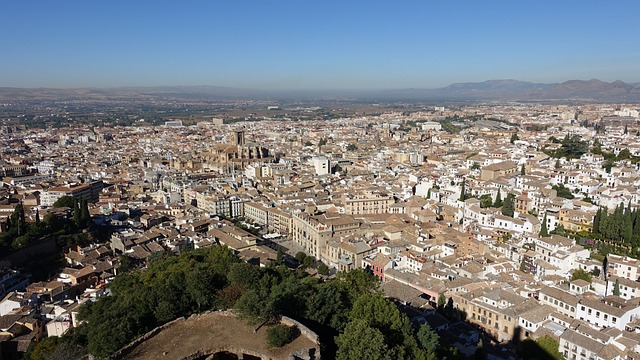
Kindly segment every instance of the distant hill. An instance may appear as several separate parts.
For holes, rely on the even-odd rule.
[[[350,90],[259,90],[212,86],[182,86],[95,88],[63,89],[37,88],[0,88],[0,101],[31,100],[85,99],[92,100],[130,100],[139,101],[176,99],[205,101],[224,100],[331,100],[418,101],[483,101],[502,100],[525,101],[568,101],[619,102],[640,103],[640,83],[626,83],[620,80],[609,83],[597,79],[585,80],[571,80],[561,83],[535,83],[510,79],[504,80],[490,80],[481,82],[455,83],[445,87],[436,89]]]
[[[388,95],[411,98],[463,100],[518,100],[522,101],[553,100],[591,101],[612,102],[640,102],[640,86],[619,81],[609,83],[596,79],[586,80],[572,80],[561,83],[553,83],[549,84],[528,82],[508,79],[510,80],[490,80],[482,82],[464,83],[455,83],[443,88],[435,89],[410,89],[390,91]]]

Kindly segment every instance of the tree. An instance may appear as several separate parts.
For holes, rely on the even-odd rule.
[[[547,216],[546,211],[542,221],[541,228],[539,235],[542,237],[546,237],[550,234],[548,234],[547,221]]]
[[[522,164],[521,169],[521,174],[522,176],[526,175],[526,168],[525,164]]]
[[[389,360],[392,359],[391,353],[388,348],[385,342],[385,338],[381,331],[371,326],[365,320],[355,319],[348,324],[345,329],[335,340],[338,349],[337,350],[336,358],[339,360],[350,360],[373,359]]]
[[[570,189],[565,187],[563,184],[558,184],[551,187],[555,190],[556,190],[557,196],[560,197],[568,199],[574,199],[574,195],[572,194]]]
[[[24,207],[21,201],[15,207],[13,212],[11,216],[11,227],[15,226],[15,230],[18,237],[26,234],[27,230],[27,225],[25,220],[25,216]]]
[[[559,348],[559,343],[553,338],[547,335],[543,337],[539,338],[535,341],[539,348],[544,351],[546,355],[545,360],[550,358],[554,360],[564,360],[564,356],[560,353]]]
[[[318,274],[326,276],[327,275],[329,275],[329,269],[327,265],[323,263],[321,263],[317,268]]]
[[[350,144],[347,146],[347,150],[349,151],[353,151],[357,150],[357,146],[354,144]]]
[[[561,168],[561,164],[559,159],[557,159],[554,167],[555,169],[559,169]]]
[[[620,291],[620,286],[619,279],[616,279],[613,290],[613,295],[618,296],[620,296],[621,292]]]
[[[466,192],[465,186],[466,188],[464,179],[461,186],[461,194],[459,200],[461,201],[465,201],[465,190]]]
[[[501,196],[501,191],[502,190],[498,189],[498,194],[497,192],[496,198],[493,204],[493,208],[494,207],[498,208],[502,206],[503,204]]]
[[[339,285],[346,290],[351,300],[354,301],[360,297],[363,293],[369,293],[378,289],[379,283],[379,279],[362,269],[356,269],[348,272],[342,271],[337,274],[336,280]]]
[[[418,341],[422,348],[426,351],[428,355],[435,356],[438,351],[440,344],[440,339],[437,333],[431,328],[429,324],[426,323],[421,325],[416,335]]]
[[[506,216],[513,217],[515,212],[515,202],[514,204],[515,195],[513,194],[508,194],[501,208],[501,210],[502,214]]]
[[[491,206],[493,202],[490,194],[483,194],[479,199],[481,208],[486,208],[491,207]]]
[[[300,251],[299,253],[298,251],[294,257],[300,264],[302,264],[307,256],[305,252]]]
[[[580,279],[584,280],[590,283],[592,282],[592,275],[588,272],[582,269],[575,269],[572,274],[571,281],[577,280]]]
[[[237,285],[243,288],[248,289],[257,283],[260,279],[262,275],[260,269],[256,266],[248,263],[241,262],[237,263],[231,264],[227,277],[231,285]]]
[[[53,205],[54,208],[69,207],[67,208],[73,209],[76,202],[75,198],[71,196],[62,196],[62,197],[55,201]]]
[[[82,227],[81,221],[82,223],[81,216],[80,207],[78,201],[74,201],[73,212],[73,217],[72,217],[74,224],[78,227]]]
[[[471,165],[471,170],[477,170],[481,168],[481,167],[480,163],[476,162],[473,162],[472,167]]]
[[[391,301],[380,294],[368,293],[364,293],[354,303],[349,316],[351,322],[363,320],[370,326],[380,331],[384,338],[389,350],[393,352],[395,358],[412,358],[421,352],[414,336],[410,321],[407,316],[400,312],[396,305]],[[344,332],[348,332],[349,325]]]
[[[510,139],[510,143],[513,144],[514,144],[515,141],[519,140],[519,138],[516,132],[514,132],[511,137]]]
[[[82,227],[88,227],[91,221],[91,216],[88,208],[88,204],[87,200],[83,199],[81,199],[79,204],[80,210],[80,219]]]
[[[442,293],[440,293],[438,298],[437,305],[437,309],[441,311],[443,311],[445,306],[446,306],[446,296]]]

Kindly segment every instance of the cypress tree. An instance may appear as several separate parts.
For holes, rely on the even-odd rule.
[[[620,236],[623,238],[625,243],[631,243],[633,235],[633,230],[631,221],[626,218],[624,218],[621,225],[621,232]]]
[[[90,224],[91,218],[88,207],[88,203],[87,200],[82,199],[80,205],[82,227],[86,227]]]
[[[546,211],[542,222],[541,229],[539,235],[542,237],[546,237],[550,234],[548,234],[547,220],[547,216]]]
[[[619,279],[616,279],[613,290],[613,295],[618,296],[620,296],[621,292],[620,291],[620,286]]]
[[[465,199],[465,191],[466,193],[465,185],[465,181],[462,182],[461,190],[461,194],[459,199],[460,201],[464,201]]]
[[[35,219],[35,223],[38,224],[40,223],[40,220],[39,211],[40,210],[36,209]]]
[[[600,232],[599,228],[602,215],[602,209],[603,208],[599,207],[595,216],[594,217],[593,222],[592,233],[595,234],[599,234]]]
[[[499,189],[494,202],[493,207],[495,207],[497,208],[502,206],[503,204],[501,197],[501,190]]]
[[[521,175],[524,175],[522,176],[526,175],[526,173],[525,164],[522,164],[521,169]]]
[[[74,223],[77,227],[81,227],[81,217],[79,204],[77,200],[78,199],[74,199],[73,217],[72,218]]]
[[[13,225],[14,222],[16,227],[18,237],[19,236],[24,235],[26,232],[26,226],[24,208],[22,202],[19,202],[14,209],[12,225]]]

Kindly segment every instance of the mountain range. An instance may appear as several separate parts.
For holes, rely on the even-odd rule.
[[[149,87],[91,88],[65,89],[37,88],[18,88],[0,87],[0,101],[33,100],[85,99],[90,100],[151,100],[174,99],[209,100],[323,100],[428,101],[554,101],[640,103],[640,83],[626,83],[622,81],[606,82],[596,79],[586,80],[571,80],[561,83],[535,83],[510,79],[508,80],[490,80],[482,82],[456,83],[442,88],[432,89],[352,90],[258,90],[211,86],[171,86]]]
[[[421,97],[427,99],[472,100],[478,101],[483,100],[546,101],[560,100],[571,101],[625,102],[640,103],[640,84],[629,84],[618,80],[610,83],[596,79],[586,80],[571,80],[561,83],[535,83],[508,79],[510,80],[490,80],[482,82],[456,83],[443,88],[435,89],[415,89],[395,90],[396,94],[402,97],[412,98]]]

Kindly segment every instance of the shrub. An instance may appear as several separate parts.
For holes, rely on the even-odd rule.
[[[300,333],[297,327],[293,326],[293,328],[283,324],[278,324],[267,329],[267,341],[270,347],[281,347],[289,343],[295,339]]]

